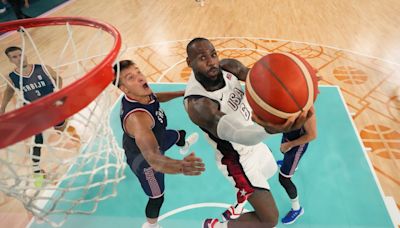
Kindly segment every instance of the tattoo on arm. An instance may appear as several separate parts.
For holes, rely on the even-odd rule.
[[[224,59],[220,61],[220,65],[222,69],[231,73],[238,77],[239,80],[244,81],[246,80],[248,72],[251,69],[245,66],[239,61],[235,59]]]
[[[204,97],[198,98],[188,98],[188,113],[191,120],[197,125],[205,129],[211,133],[215,136],[217,136],[217,129],[218,123],[220,119],[225,113],[221,112],[218,107],[218,104],[214,101],[208,98]]]

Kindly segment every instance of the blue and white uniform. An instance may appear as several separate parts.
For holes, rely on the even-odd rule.
[[[284,154],[284,157],[282,165],[280,169],[280,174],[285,177],[289,178],[292,177],[297,167],[300,160],[306,151],[308,146],[308,143],[307,143],[292,148]],[[282,143],[295,140],[306,134],[304,127],[303,127],[299,129],[291,132],[285,133],[283,133],[282,142]]]
[[[144,158],[139,148],[136,143],[135,138],[126,131],[125,123],[130,114],[137,112],[145,112],[152,118],[153,122],[152,131],[159,145],[161,154],[163,154],[172,146],[179,141],[180,135],[178,131],[166,129],[167,125],[167,118],[164,112],[161,108],[159,102],[154,94],[150,95],[151,101],[149,104],[142,104],[137,101],[132,99],[125,95],[122,99],[122,101],[120,116],[122,127],[124,132],[123,137],[123,146],[127,159],[127,163],[138,178],[145,193],[151,198],[157,198],[163,195],[164,191],[164,173],[155,171]]]
[[[26,76],[20,74],[15,71],[9,72],[9,77],[14,85],[15,88],[21,90],[20,84],[22,79],[22,89],[25,100],[32,102],[40,98],[53,92],[55,88],[51,79],[51,75],[47,72],[43,66],[38,64],[33,64],[32,70],[30,74]]]
[[[42,65],[38,64],[33,64],[32,70],[28,76],[22,75],[14,70],[10,74],[9,72],[9,77],[13,83],[14,87],[20,90],[21,88],[21,77],[22,79],[22,88],[24,99],[27,101],[32,102],[36,100],[53,92],[55,87],[52,80],[51,81],[51,76],[46,69]],[[64,121],[54,126],[61,127],[66,122]],[[42,137],[39,133],[37,137]],[[43,141],[42,139],[38,141]]]

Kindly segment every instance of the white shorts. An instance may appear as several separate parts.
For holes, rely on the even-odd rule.
[[[248,194],[254,192],[254,188],[271,189],[267,181],[270,178],[276,173],[278,168],[275,160],[269,148],[264,143],[260,143],[253,146],[242,146],[232,151],[222,153],[220,150],[216,149],[216,161],[218,167],[223,174],[234,186],[238,191],[238,200],[240,203],[239,195]]]

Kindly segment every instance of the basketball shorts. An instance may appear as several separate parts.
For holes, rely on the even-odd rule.
[[[284,156],[282,165],[280,168],[280,174],[285,177],[290,178],[293,176],[296,169],[298,165],[300,160],[306,151],[308,147],[308,143],[302,145],[291,148],[288,152],[284,153]]]
[[[144,158],[141,152],[136,150],[132,150],[133,147],[128,144],[135,142],[124,133],[123,145],[127,159],[127,163],[131,169],[137,177],[145,194],[151,198],[157,198],[163,195],[165,187],[164,182],[164,173],[158,172],[153,169],[150,165]],[[179,139],[179,135],[178,131],[172,130],[166,130],[165,140],[161,143],[160,148],[160,152],[163,154],[176,143]]]
[[[227,179],[233,184],[237,191],[237,199],[239,203],[243,202],[256,189],[270,190],[270,187],[267,181],[270,178],[277,172],[277,164],[269,148],[263,143],[259,143],[259,144],[252,146],[241,147],[239,151],[235,149],[231,151],[227,151],[223,152],[217,149],[216,152],[216,160],[218,168]]]

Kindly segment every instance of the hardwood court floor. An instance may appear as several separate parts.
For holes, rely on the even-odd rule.
[[[321,84],[340,85],[348,107],[354,114],[353,118],[365,146],[372,149],[368,154],[385,195],[393,197],[400,209],[400,102],[394,98],[394,91],[400,84],[399,60],[400,56],[400,16],[400,2],[395,0],[374,1],[370,0],[342,0],[334,1],[312,0],[303,1],[277,0],[211,0],[206,2],[204,7],[200,7],[195,1],[183,0],[168,1],[146,0],[119,0],[113,1],[75,0],[52,12],[48,16],[82,16],[95,18],[113,24],[121,33],[123,42],[128,48],[123,57],[132,58],[140,65],[150,81],[156,81],[163,75],[162,81],[184,82],[187,78],[189,71],[184,62],[186,44],[189,39],[199,36],[211,38],[222,57],[236,57],[250,67],[263,53],[277,51],[293,51],[303,56],[316,67],[323,78]],[[29,220],[29,214],[13,199],[3,196],[3,202],[0,207],[1,226],[13,227],[23,227]],[[60,50],[45,48],[54,44],[45,41],[55,34],[37,34],[39,46],[46,54],[50,65],[54,66],[53,58],[58,54]],[[17,33],[0,40],[1,49],[20,42]],[[0,59],[1,73],[4,75],[12,68],[4,55]],[[153,43],[171,41],[168,45],[145,45]],[[334,49],[329,47],[337,47],[343,50]],[[142,45],[146,47],[135,48]]]

